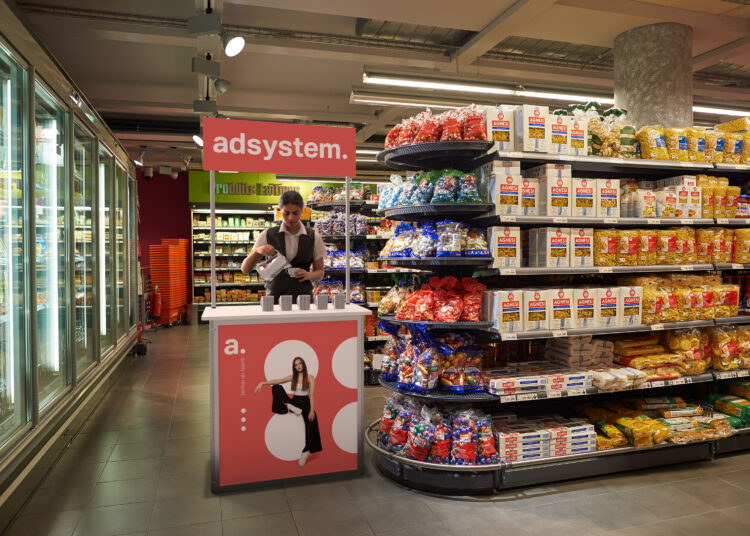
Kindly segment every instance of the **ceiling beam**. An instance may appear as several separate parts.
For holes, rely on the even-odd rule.
[[[693,72],[698,71],[702,69],[721,62],[726,59],[730,59],[743,53],[750,48],[750,35],[730,42],[696,56],[693,59]]]
[[[512,34],[514,30],[526,23],[540,12],[546,10],[554,4],[556,0],[517,0],[501,13],[457,51],[451,55],[451,64],[460,68],[470,65],[501,41]]]
[[[620,0],[608,2],[603,2],[599,0],[558,0],[556,5],[608,13],[613,14],[631,16],[651,19],[655,22],[678,22],[698,28],[704,28],[724,32],[734,32],[742,34],[750,34],[750,20],[729,15],[720,15],[674,7],[659,5],[653,3],[635,0]]]
[[[375,118],[358,130],[356,134],[356,142],[361,143],[366,142],[372,135],[376,134],[387,125],[401,118],[411,115],[412,108],[402,107],[392,107],[384,110],[377,114]]]

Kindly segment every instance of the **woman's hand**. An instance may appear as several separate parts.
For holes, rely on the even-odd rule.
[[[308,416],[308,420],[311,421],[313,421],[315,418],[315,411],[313,410],[311,410]]]
[[[275,248],[269,244],[268,244],[255,248],[255,250],[254,251],[262,255],[269,256],[273,256],[276,252]]]
[[[257,394],[261,389],[263,385],[263,382],[260,382],[256,387],[254,391],[255,394]]]
[[[310,280],[313,274],[310,272],[306,270],[300,268],[296,270],[295,274],[295,278],[300,281],[303,281]]]

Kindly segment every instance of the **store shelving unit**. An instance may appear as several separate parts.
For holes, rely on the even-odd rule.
[[[683,462],[711,459],[715,453],[750,448],[750,428],[729,438],[680,445],[668,444],[645,449],[623,448],[513,463],[503,462],[490,466],[448,466],[405,459],[379,446],[370,436],[376,429],[377,421],[367,429],[366,440],[378,455],[378,465],[384,474],[406,486],[432,492],[454,494],[490,493],[495,490]],[[579,157],[517,152],[491,152],[475,142],[450,142],[450,144],[424,144],[401,147],[380,152],[377,160],[391,167],[404,170],[427,170],[453,166],[468,172],[493,160],[519,160],[523,169],[544,163],[570,163],[575,177],[591,173],[597,176],[657,178],[686,173],[747,174],[750,167],[717,164],[594,157]],[[498,216],[491,205],[471,216],[472,208],[463,212],[455,206],[445,212],[433,207],[399,207],[381,212],[391,219],[412,220],[459,216],[478,226],[504,225],[535,226],[561,225],[601,227],[659,227],[686,225],[695,227],[719,225],[750,226],[750,220],[704,218],[682,219],[648,218],[603,218]],[[459,401],[519,411],[538,407],[550,412],[567,399],[607,396],[624,391],[604,391],[592,388],[505,394],[474,393],[465,395],[436,391],[429,393],[403,393],[408,396],[450,404]],[[434,329],[480,329],[503,341],[531,340],[578,335],[599,335],[615,333],[648,333],[666,330],[750,323],[750,315],[729,318],[621,327],[535,331],[519,333],[498,333],[481,323],[454,324],[388,320],[400,324],[421,324]],[[750,269],[750,264],[709,264],[567,268],[493,268],[465,260],[451,259],[453,268],[476,266],[475,276],[547,276],[563,274],[611,274],[677,272],[701,272]],[[702,374],[669,380],[646,382],[629,392],[648,390],[655,392],[684,393],[694,385],[750,376],[749,370],[721,371],[710,370]],[[383,259],[395,266],[419,266],[429,270],[440,270],[452,264],[438,259],[410,259]],[[400,392],[395,382],[387,382],[380,378],[380,385],[393,391]]]

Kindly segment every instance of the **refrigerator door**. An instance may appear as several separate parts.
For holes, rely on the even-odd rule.
[[[23,181],[24,159],[24,142],[27,130],[24,115],[26,93],[27,73],[13,58],[9,52],[0,45],[0,444],[5,443],[9,437],[29,420],[29,408],[26,403],[27,399],[28,370],[26,329],[27,309],[25,300],[26,292],[24,232],[24,212],[26,204]]]
[[[137,236],[138,224],[137,220],[138,216],[137,211],[137,196],[136,182],[132,178],[128,181],[129,185],[129,195],[128,210],[129,214],[128,225],[129,255],[129,280],[130,292],[129,311],[130,319],[129,324],[131,329],[136,326],[138,313],[138,294],[137,273],[138,269]]]
[[[98,235],[99,245],[99,288],[98,297],[99,302],[101,354],[105,354],[114,344],[114,336],[112,312],[112,288],[113,260],[114,254],[111,236],[111,225],[110,216],[112,208],[113,158],[108,152],[100,148],[99,153],[98,193],[99,201]]]
[[[127,297],[127,288],[125,283],[126,275],[126,268],[125,263],[126,255],[125,226],[125,199],[127,182],[125,173],[118,163],[115,173],[115,184],[116,188],[115,195],[115,254],[116,268],[117,324],[117,340],[128,332]]]
[[[93,186],[94,174],[94,151],[96,147],[95,140],[88,132],[79,125],[75,124],[74,133],[73,184],[74,246],[75,262],[74,260],[75,338],[74,348],[77,374],[79,378],[95,360],[93,338],[94,304],[93,300],[94,280],[94,190]]]
[[[67,312],[66,275],[67,267],[65,246],[68,229],[65,212],[67,186],[66,179],[65,144],[67,114],[64,109],[46,89],[37,83],[35,90],[35,203],[36,251],[37,351],[38,399],[40,411],[63,391],[68,383],[67,326]]]

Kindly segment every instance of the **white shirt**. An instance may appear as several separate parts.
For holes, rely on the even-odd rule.
[[[291,262],[295,257],[297,253],[299,244],[299,236],[307,234],[305,225],[301,223],[298,232],[293,234],[289,232],[286,225],[283,221],[280,227],[280,232],[284,233],[286,256],[287,260]],[[314,240],[313,261],[323,258],[327,252],[321,236],[314,228]],[[267,239],[267,230],[264,230],[257,239],[253,249],[263,246],[268,244]]]

